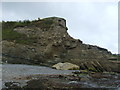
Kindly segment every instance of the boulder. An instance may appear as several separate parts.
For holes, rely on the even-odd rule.
[[[79,66],[75,65],[76,64],[68,63],[69,62],[61,63],[62,62],[58,63],[52,66],[54,68],[60,70],[79,70]]]

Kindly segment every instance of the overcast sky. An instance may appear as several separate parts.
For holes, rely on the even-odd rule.
[[[2,20],[8,21],[19,20],[23,20],[27,19],[32,20],[39,18],[37,17],[43,18],[56,16],[57,17],[61,17],[66,19],[67,21],[68,33],[74,38],[82,40],[84,43],[89,44],[96,45],[101,47],[106,48],[113,53],[118,53],[118,7],[117,2],[82,2],[77,3],[69,2],[47,2],[49,3],[37,2],[33,3],[27,2],[15,2],[8,2],[4,3],[6,2],[2,3]]]

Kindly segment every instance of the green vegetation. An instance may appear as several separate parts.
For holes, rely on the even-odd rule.
[[[3,20],[2,25],[2,39],[4,40],[13,41],[17,43],[26,44],[31,44],[35,41],[33,39],[29,38],[24,34],[19,33],[13,30],[15,27],[21,27],[29,24],[30,22],[29,23],[24,21],[22,23],[21,21],[17,22],[12,21],[10,22],[4,22]]]
[[[39,27],[43,29],[46,28],[51,28],[49,27],[53,24],[53,20],[47,19],[41,19],[43,20],[38,19],[38,20],[31,21],[27,20],[21,21],[8,21],[6,22],[2,21],[2,39],[4,40],[13,41],[17,43],[25,44],[29,44],[28,45],[35,43],[33,42],[37,42],[37,39],[36,38],[31,36],[31,37],[28,38],[25,34],[17,33],[19,32],[14,31],[14,28],[18,27],[22,27],[26,26],[33,27],[31,26],[35,27]]]
[[[120,54],[113,54],[113,57],[117,57],[118,59],[116,60],[120,61]]]
[[[47,18],[45,19],[40,20],[40,19],[35,23],[33,22],[32,24],[39,27],[43,29],[49,29],[54,22],[53,20]]]

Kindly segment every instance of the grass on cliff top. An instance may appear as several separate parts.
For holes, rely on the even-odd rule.
[[[32,24],[43,29],[49,29],[53,23],[56,23],[54,21],[48,18],[44,19],[40,20],[40,19],[37,21],[33,21]],[[37,23],[34,23],[35,22]]]
[[[27,44],[32,44],[33,43],[33,39],[28,38],[25,34],[22,34],[17,32],[13,30],[15,27],[19,25],[20,26],[26,25],[26,23],[24,22],[16,22],[10,21],[12,22],[3,22],[2,25],[2,40],[15,41],[16,43]]]
[[[25,34],[17,33],[19,32],[14,31],[14,28],[27,26],[31,27],[34,26],[32,27],[36,26],[34,27],[39,27],[43,29],[46,28],[46,29],[51,28],[49,27],[53,24],[53,20],[45,19],[42,20],[38,19],[40,20],[28,21],[30,20],[18,21],[10,21],[4,22],[3,20],[2,25],[2,38],[3,40],[14,41],[17,43],[24,44],[28,44],[28,45],[32,44],[37,41],[36,39],[32,37],[32,36],[28,38]]]

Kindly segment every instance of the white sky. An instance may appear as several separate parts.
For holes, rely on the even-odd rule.
[[[26,19],[33,20],[39,18],[37,17],[43,18],[56,16],[57,17],[61,17],[66,19],[67,21],[67,25],[69,34],[74,38],[82,40],[84,43],[89,44],[96,45],[101,47],[106,48],[113,53],[118,53],[118,3],[116,2],[30,2],[32,3],[28,2],[12,2],[3,2],[2,5],[2,20],[12,21],[15,20],[22,20]]]

